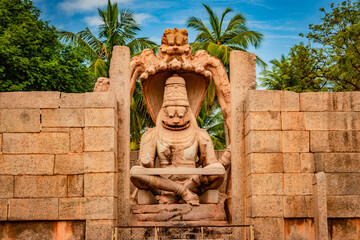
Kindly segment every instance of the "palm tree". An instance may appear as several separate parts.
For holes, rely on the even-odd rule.
[[[271,60],[270,63],[273,65],[271,70],[267,70],[267,69],[262,70],[260,74],[264,76],[258,79],[262,82],[260,86],[270,90],[290,90],[291,88],[290,83],[291,85],[291,77],[287,74],[289,67],[290,69],[290,64],[286,59],[284,55],[282,55],[280,61],[276,59]]]
[[[134,13],[126,9],[119,11],[117,3],[112,3],[108,0],[107,8],[104,10],[98,9],[99,16],[102,22],[99,28],[98,38],[94,35],[88,27],[81,31],[75,34],[75,33],[64,31],[59,32],[61,39],[82,47],[85,51],[90,62],[90,68],[96,80],[99,77],[107,77],[108,75],[113,46],[118,45],[129,46],[131,57],[141,52],[141,50],[148,48],[153,48],[157,45],[146,38],[136,38],[137,33],[140,31],[139,25],[134,18]]]
[[[259,46],[263,38],[262,34],[255,31],[250,31],[246,25],[246,18],[241,14],[237,14],[231,18],[226,28],[223,26],[224,20],[227,14],[233,11],[230,7],[226,8],[220,19],[218,17],[209,6],[203,4],[207,11],[209,16],[209,23],[211,27],[210,29],[205,25],[201,19],[193,16],[187,20],[187,26],[194,29],[199,32],[195,41],[191,44],[193,52],[201,49],[205,50],[210,54],[220,59],[223,63],[225,67],[229,67],[229,58],[231,50],[238,50],[245,51],[252,44],[255,48]],[[257,57],[257,63],[263,66],[267,66],[261,59]]]

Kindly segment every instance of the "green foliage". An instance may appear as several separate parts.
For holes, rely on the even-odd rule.
[[[310,42],[306,45],[302,43],[293,47],[286,58],[284,57],[279,61],[274,59],[270,62],[273,63],[272,70],[266,70],[262,71],[263,78],[260,78],[262,85],[270,89],[289,90],[300,92],[307,91],[360,91],[360,1],[353,2],[348,0],[336,5],[330,4],[331,12],[325,12],[324,7],[319,10],[324,13],[320,24],[314,25],[308,25],[310,30],[306,37]],[[299,36],[305,36],[304,33]]]
[[[48,25],[50,24],[39,19],[40,11],[28,0],[0,0],[0,57],[1,61],[0,66],[0,91],[51,91],[74,92],[81,92],[90,91],[93,87],[93,83],[83,59],[81,51],[77,48],[63,45],[58,39],[55,27]]]
[[[201,49],[205,50],[210,54],[220,59],[223,63],[225,67],[229,67],[229,58],[231,50],[238,50],[245,51],[251,45],[255,47],[259,46],[262,40],[263,36],[262,34],[248,29],[245,17],[241,14],[237,14],[231,18],[227,26],[223,26],[223,23],[227,14],[233,11],[231,8],[226,8],[222,14],[220,19],[209,6],[203,4],[209,16],[209,23],[211,27],[210,29],[205,25],[201,19],[193,16],[187,20],[187,26],[192,28],[199,32],[195,41],[191,44],[193,53],[194,52]],[[263,66],[267,65],[257,56],[257,62]]]

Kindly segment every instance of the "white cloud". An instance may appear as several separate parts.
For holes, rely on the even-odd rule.
[[[140,24],[146,24],[148,22],[159,22],[159,20],[154,16],[150,14],[146,13],[135,13],[134,16],[136,21]]]
[[[150,36],[150,40],[158,44],[161,44],[161,37],[155,36],[151,37]]]
[[[69,13],[88,11],[96,9],[96,8],[106,6],[108,1],[106,0],[63,0],[65,1],[59,3],[59,6],[63,9]],[[131,0],[112,0],[112,3],[127,3],[133,1]]]
[[[263,30],[271,30],[290,31],[298,31],[299,29],[294,26],[294,24],[287,22],[284,20],[276,20],[272,21],[247,21],[247,25],[251,28],[255,28]]]
[[[87,16],[89,17],[85,17],[84,20],[86,22],[87,26],[92,27],[96,27],[100,25],[101,23],[102,25],[102,23],[101,19],[97,16]]]

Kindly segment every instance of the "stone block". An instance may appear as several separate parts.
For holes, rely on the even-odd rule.
[[[0,109],[0,132],[40,132],[40,109]]]
[[[288,91],[282,91],[281,94],[281,110],[282,112],[295,111],[300,111],[300,102],[299,93]]]
[[[20,198],[29,197],[38,197],[36,198],[47,197],[49,198],[54,197],[66,197],[66,176],[56,175],[58,176],[15,176],[14,191],[14,197]]]
[[[351,107],[351,111],[355,111],[359,112],[360,110],[360,92],[351,92],[350,95],[350,100],[347,102],[349,102]]]
[[[316,171],[318,172],[323,171],[327,173],[332,172],[339,172],[352,173],[350,172],[360,173],[360,153],[315,153],[315,157]]]
[[[67,177],[67,181],[68,197],[83,197],[84,195],[84,175],[68,175]]]
[[[86,199],[84,198],[60,198],[59,201],[59,219],[62,220],[75,220],[86,219],[85,210]]]
[[[115,226],[115,222],[112,220],[87,220],[86,223],[86,238],[90,240],[105,240],[110,239],[112,238],[112,234],[113,226]]]
[[[8,204],[8,200],[6,199],[0,199],[0,221],[6,221],[7,219]]]
[[[116,118],[117,116],[114,108],[107,108],[99,109],[93,108],[89,108],[85,110],[85,126],[90,127],[113,127],[117,128],[117,120]]]
[[[258,130],[281,130],[281,119],[280,112],[251,112],[247,115],[245,123],[245,133],[246,135],[249,131]]]
[[[276,173],[272,174],[251,174],[251,175],[247,177],[247,188],[248,196],[265,195],[281,195],[284,193],[283,188],[283,174],[279,173]]]
[[[116,196],[117,191],[116,184],[117,184],[116,177],[117,175],[114,173],[93,173],[91,174],[85,174],[84,179],[84,193],[86,197],[103,197]]]
[[[63,109],[59,108],[61,109],[42,109],[41,112],[42,121],[41,125],[43,126],[50,127],[80,127],[84,126],[85,113],[85,109]]]
[[[281,152],[282,142],[281,132],[279,131],[252,131],[246,136],[245,141],[246,153],[258,152],[259,153],[266,153]]]
[[[300,173],[301,171],[301,167],[300,154],[298,153],[284,153],[283,156],[283,160],[284,172],[287,173]]]
[[[312,210],[311,208],[312,206],[307,205],[306,197],[304,196],[285,196],[283,197],[284,205],[284,217],[287,218],[306,218],[310,217],[308,213]]]
[[[282,151],[285,152],[295,153],[298,152],[309,152],[309,132],[305,131],[284,131],[282,134],[283,138],[282,145]]]
[[[357,218],[360,214],[360,196],[356,195],[357,196],[329,196],[327,197],[328,215],[329,218]]]
[[[113,197],[90,197],[86,198],[86,219],[115,219],[116,215],[117,203],[117,199]]]
[[[357,219],[330,219],[331,224],[330,222],[331,230],[330,228],[332,239],[335,240],[344,240],[342,239],[351,240],[356,240],[360,239],[360,220],[359,218]]]
[[[42,127],[41,130],[41,132],[58,132],[69,133],[70,129],[71,128],[65,127]]]
[[[360,141],[360,131],[310,131],[310,151],[313,152],[355,152],[359,151]]]
[[[3,198],[12,198],[13,196],[14,181],[14,177],[12,176],[1,176],[0,174],[0,199]]]
[[[18,153],[16,154],[25,153],[47,153],[51,154],[68,153],[69,149],[69,133],[3,133],[3,153]]]
[[[283,158],[281,153],[251,153],[246,156],[247,167],[248,166],[247,174],[254,173],[282,173],[283,171]]]
[[[253,196],[249,198],[247,203],[251,206],[251,215],[248,217],[283,217],[283,205],[282,196]]]
[[[85,104],[86,108],[117,108],[117,103],[113,92],[109,91],[111,92],[89,92],[85,93]]]
[[[55,155],[55,162],[54,173],[57,174],[83,174],[84,172],[84,155],[82,154],[62,154],[60,155]]]
[[[116,172],[116,157],[114,153],[115,152],[85,152],[84,155],[84,170],[86,173],[105,172]]]
[[[300,93],[300,110],[303,112],[317,112],[332,111],[333,107],[332,97],[331,93],[327,92],[308,92],[304,93]]]
[[[290,240],[317,240],[316,237],[314,224],[314,220],[309,218],[286,218],[285,220],[284,218],[285,230],[285,239]],[[320,240],[324,240],[326,239],[322,239]]]
[[[70,151],[75,153],[79,153],[84,151],[84,132],[83,128],[70,128]]]
[[[37,91],[39,92],[6,92],[0,93],[0,108],[16,109],[29,108],[59,108],[60,96],[60,92],[41,91],[43,92]]]
[[[281,91],[265,90],[249,90],[248,92],[246,104],[246,113],[251,112],[266,112],[273,111],[277,112],[281,111],[281,103],[280,101]]]
[[[306,130],[360,130],[360,112],[305,112],[305,122]]]
[[[360,100],[358,92],[333,92],[331,93],[332,99],[332,110],[335,111],[359,111],[360,109]]]
[[[302,112],[283,112],[281,113],[282,121],[282,130],[305,130],[305,126],[304,113]]]
[[[3,149],[3,135],[4,134],[0,133],[0,153],[2,153]]]
[[[85,106],[85,94],[81,93],[61,93],[60,104],[60,108],[84,108]]]
[[[0,174],[17,175],[27,174],[30,175],[52,175],[54,172],[54,155],[7,155],[3,154],[3,159],[0,163]]]
[[[313,173],[315,172],[315,168],[314,155],[313,153],[300,153],[301,171],[302,172],[306,172]]]
[[[328,173],[326,174],[327,188],[327,194],[328,196],[339,195],[360,195],[360,173]]]
[[[311,195],[313,191],[312,190],[312,184],[313,174],[309,173],[297,173],[299,174],[293,173],[295,174],[284,174],[284,194],[287,195]]]
[[[8,220],[33,220],[31,221],[38,220],[58,220],[58,198],[38,198],[36,199],[9,199],[9,207]]]
[[[284,240],[284,219],[282,218],[252,218],[249,223],[254,225],[255,237],[256,240]]]
[[[92,128],[88,127],[90,128],[85,128],[85,151],[116,151],[116,132],[114,128]]]

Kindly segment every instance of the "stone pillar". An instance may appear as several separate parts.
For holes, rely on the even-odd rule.
[[[244,104],[248,91],[256,88],[255,54],[239,51],[232,51],[230,54],[230,73],[231,95],[231,152],[232,150],[231,159],[231,197],[229,200],[230,209],[232,217],[232,224],[246,224],[246,183],[245,150],[245,142],[244,140],[245,136],[244,121],[245,117]]]
[[[110,71],[109,75],[110,81],[110,91],[113,91],[118,104],[118,110],[117,114],[118,118],[117,151],[118,164],[119,168],[118,173],[118,194],[119,198],[118,211],[118,225],[126,225],[129,223],[130,207],[130,177],[129,173],[130,169],[130,51],[128,47],[122,46],[114,46],[110,67]]]
[[[324,172],[319,172],[314,175],[313,182],[314,215],[315,225],[315,235],[317,240],[325,240],[329,239],[328,237],[328,233],[327,210],[327,202],[326,193],[327,189],[326,184],[326,177]]]

